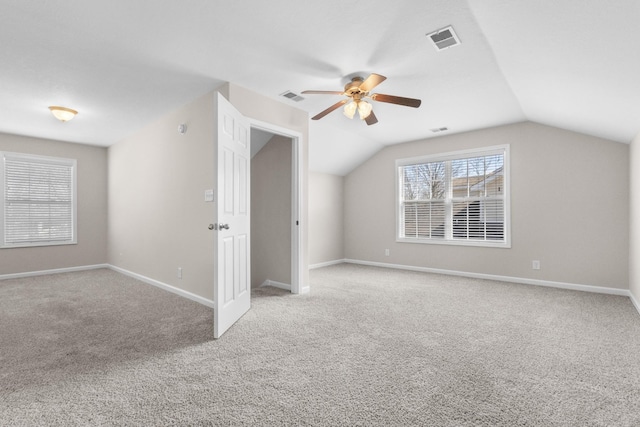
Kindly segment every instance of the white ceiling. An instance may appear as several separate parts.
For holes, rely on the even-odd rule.
[[[309,95],[299,103],[277,96],[288,90],[298,93],[306,89],[340,90],[354,72],[366,77],[371,71],[389,77],[373,91],[423,99],[422,107],[416,109],[374,102],[374,110],[380,122],[370,127],[357,119],[350,121],[337,110],[310,126],[310,169],[344,175],[385,145],[436,136],[430,129],[446,126],[453,133],[526,120],[530,120],[627,143],[640,131],[640,6],[638,0],[553,0],[514,1],[510,0],[365,0],[340,1],[258,0],[148,0],[124,1],[50,0],[44,1],[0,0],[0,132],[108,146],[174,109],[228,81],[302,109],[312,116],[341,99],[335,96]],[[438,53],[424,35],[452,24],[462,44]],[[81,112],[72,122],[59,123],[50,115],[47,106],[56,104],[74,108]]]

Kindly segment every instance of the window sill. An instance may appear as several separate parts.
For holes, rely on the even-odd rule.
[[[63,246],[61,245],[76,245],[78,241],[73,241],[71,242],[46,242],[28,243],[8,245],[4,245],[0,246],[0,249],[29,248],[36,247]]]
[[[511,249],[511,243],[502,241],[497,242],[482,240],[468,240],[458,239],[454,240],[436,239],[401,238],[396,238],[396,242],[401,243],[409,243],[418,244],[437,245],[460,246],[481,247],[500,248],[507,249]]]

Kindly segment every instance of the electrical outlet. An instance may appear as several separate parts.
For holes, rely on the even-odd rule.
[[[533,260],[532,263],[532,269],[535,270],[540,270],[541,267],[540,262],[539,260]]]
[[[177,278],[182,279],[182,268],[180,267],[178,267],[177,272]]]
[[[385,249],[385,256],[390,256],[390,251],[389,249]]]

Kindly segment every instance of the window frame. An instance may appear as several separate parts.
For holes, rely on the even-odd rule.
[[[435,154],[399,159],[395,160],[395,184],[396,192],[395,197],[396,205],[395,209],[396,215],[396,242],[405,243],[483,247],[506,248],[511,248],[511,220],[510,197],[510,144],[500,145]],[[448,162],[476,157],[490,156],[503,153],[504,183],[503,199],[504,209],[504,239],[500,241],[467,239],[456,239],[452,238],[453,229],[451,215],[446,213],[447,220],[445,230],[445,237],[441,238],[409,237],[402,236],[404,232],[403,205],[404,184],[402,174],[402,167],[411,165],[438,162]],[[448,173],[445,184],[446,188],[445,204],[447,211],[454,200],[450,191],[451,181],[450,175]]]
[[[23,153],[0,151],[0,249],[55,246],[77,244],[77,160],[66,158],[36,155]],[[36,164],[45,164],[66,166],[71,168],[71,198],[71,239],[65,240],[34,240],[16,243],[7,243],[6,234],[5,205],[6,191],[5,172],[6,168],[5,164],[7,159],[28,162]]]

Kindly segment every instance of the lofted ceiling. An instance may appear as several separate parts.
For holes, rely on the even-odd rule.
[[[46,0],[40,1],[2,0],[0,7],[0,132],[105,146],[109,146],[165,114],[228,81],[309,112],[311,117],[341,99],[334,95],[306,95],[299,103],[280,96],[284,91],[339,90],[356,73],[366,77],[371,71],[388,77],[373,92],[423,99],[419,109],[373,102],[379,122],[371,127],[357,119],[349,120],[339,110],[310,125],[310,170],[344,175],[385,145],[528,120],[627,143],[640,131],[640,2],[633,0],[542,0],[524,1],[502,0],[366,0],[341,1],[257,0],[144,0],[128,1]],[[438,53],[425,35],[452,24],[462,44]],[[56,122],[46,107],[58,104],[80,110],[78,117],[69,123]],[[434,133],[430,129],[448,127],[446,132]]]

